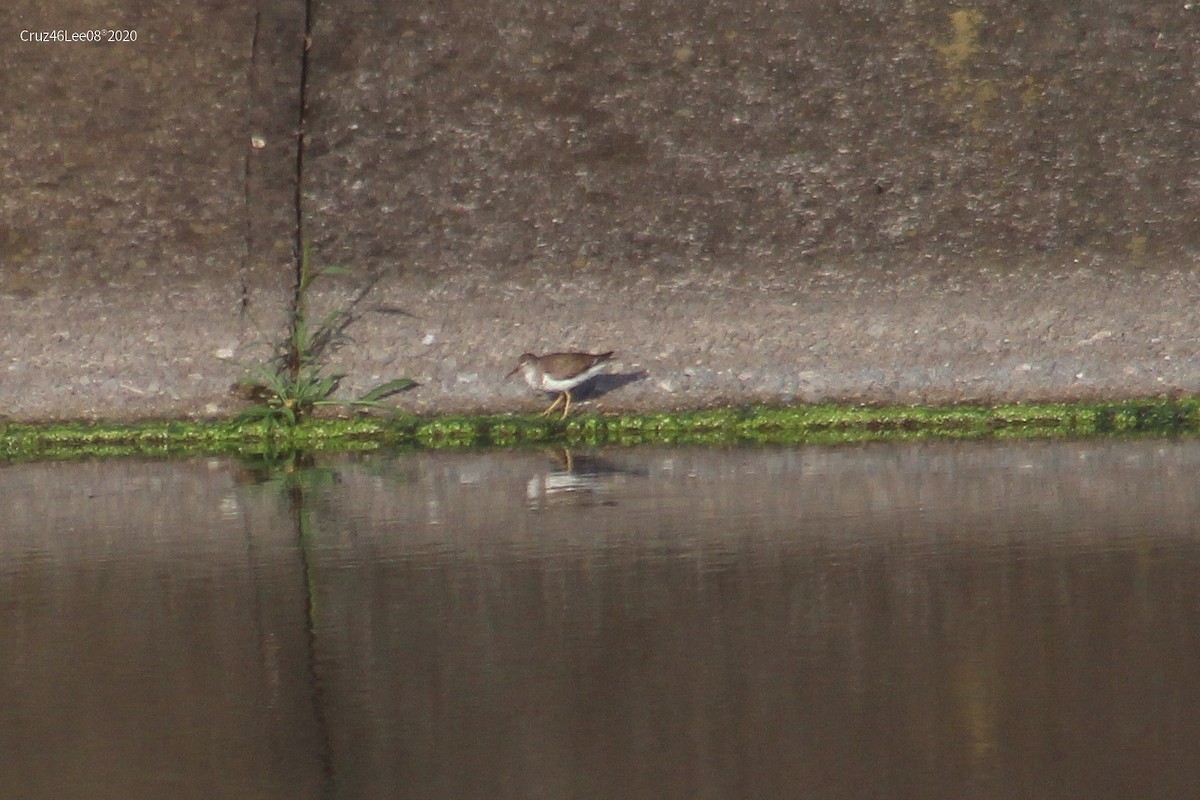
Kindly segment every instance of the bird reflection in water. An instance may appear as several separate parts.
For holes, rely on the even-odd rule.
[[[548,469],[529,478],[526,485],[526,503],[529,508],[541,510],[554,506],[570,505],[576,507],[588,507],[600,505],[615,505],[616,501],[612,496],[614,486],[625,476],[645,475],[644,471],[633,470],[621,467],[603,458],[585,454],[576,455],[567,448],[550,452]]]

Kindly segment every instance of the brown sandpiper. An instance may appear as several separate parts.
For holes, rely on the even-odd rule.
[[[613,351],[597,354],[578,352],[560,352],[539,356],[529,353],[521,354],[517,366],[506,377],[521,372],[527,384],[533,389],[558,393],[553,403],[540,416],[546,416],[565,400],[561,419],[565,419],[569,411],[572,390],[598,373],[613,356]]]

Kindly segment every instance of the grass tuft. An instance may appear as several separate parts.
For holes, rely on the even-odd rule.
[[[369,282],[350,305],[333,310],[315,326],[310,326],[307,309],[307,293],[314,282],[322,276],[349,273],[340,267],[311,268],[309,247],[305,245],[301,254],[298,280],[288,334],[285,340],[275,345],[275,355],[267,364],[249,367],[246,375],[239,382],[245,396],[257,404],[243,411],[234,421],[239,424],[261,422],[272,435],[280,429],[295,428],[321,406],[395,411],[393,407],[382,403],[383,399],[416,386],[416,382],[406,377],[390,380],[371,389],[360,397],[351,399],[334,397],[343,375],[324,375],[324,356],[344,342],[346,328],[353,320],[353,307],[375,284],[375,279]]]

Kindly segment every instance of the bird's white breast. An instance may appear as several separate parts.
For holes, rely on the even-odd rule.
[[[600,362],[579,375],[566,379],[556,379],[544,373],[539,375],[539,371],[532,365],[526,365],[521,368],[526,382],[531,388],[554,392],[561,392],[569,390],[582,383],[602,370],[607,362]]]

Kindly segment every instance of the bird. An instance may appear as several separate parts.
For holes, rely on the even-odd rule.
[[[510,377],[521,371],[527,384],[533,389],[558,393],[553,403],[539,416],[546,416],[565,400],[561,419],[565,419],[569,411],[572,390],[598,373],[613,357],[613,351],[597,354],[581,352],[560,352],[538,356],[527,352],[520,356],[516,367],[505,377]]]

